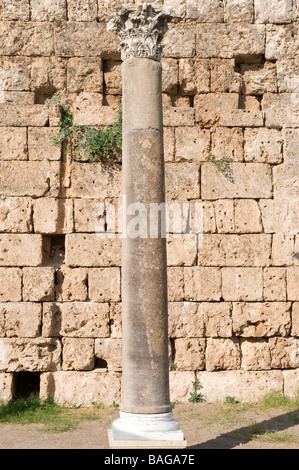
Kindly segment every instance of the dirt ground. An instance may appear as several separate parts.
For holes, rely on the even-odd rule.
[[[187,449],[299,449],[299,410],[291,411],[284,409],[260,410],[255,407],[244,407],[237,405],[226,405],[214,403],[181,403],[174,406],[174,417],[178,420],[187,440]],[[119,413],[117,409],[111,409],[98,419],[94,421],[81,421],[74,430],[56,434],[45,432],[43,425],[38,424],[32,425],[14,425],[0,424],[0,449],[109,449],[107,432],[113,420],[117,418]]]

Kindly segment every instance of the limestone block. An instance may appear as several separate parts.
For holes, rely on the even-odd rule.
[[[118,47],[116,40],[116,36],[111,32],[107,32],[105,23],[93,22],[75,22],[69,21],[55,24],[55,51],[57,56],[64,57],[97,57],[110,56],[110,58],[119,58]]]
[[[255,371],[258,370],[267,370],[271,369],[271,360],[270,349],[267,341],[258,339],[246,339],[241,341],[242,367],[242,369]]]
[[[43,105],[37,104],[30,106],[26,105],[22,106],[18,106],[14,104],[8,103],[0,103],[0,127],[14,126],[18,127],[27,126],[46,126],[48,122],[48,111]]]
[[[267,301],[281,301],[286,300],[286,272],[285,268],[275,268],[271,267],[269,268],[265,268],[263,273],[264,281],[264,299]]]
[[[34,127],[28,129],[28,144],[29,160],[48,160],[53,161],[61,159],[61,146],[54,146],[53,139],[58,133],[59,129],[54,127],[48,128],[40,128]]]
[[[23,268],[23,301],[50,301],[54,300],[55,269],[51,267],[40,267],[36,268]]]
[[[292,25],[272,25],[270,24],[266,26],[266,43],[265,56],[266,60],[275,60],[285,58],[294,58],[296,55],[296,51],[298,47],[298,40],[299,40],[297,28]]]
[[[205,366],[205,339],[201,338],[180,338],[175,340],[175,353],[174,362],[177,366],[179,370],[203,370]]]
[[[4,197],[4,196],[0,198],[0,231],[2,232],[27,233],[32,231],[31,212],[31,208],[32,206],[30,198],[20,197]]]
[[[75,231],[78,232],[92,233],[96,232],[96,233],[105,231],[111,233],[121,233],[121,224],[119,220],[121,213],[121,200],[106,198],[104,199],[74,199],[74,213]]]
[[[96,358],[107,362],[107,367],[108,371],[122,371],[122,360],[121,362],[122,354],[122,343],[120,339],[115,338],[106,338],[102,339],[96,338],[95,341],[95,354]]]
[[[117,266],[121,266],[121,240],[117,238],[102,238],[96,234],[68,234],[66,237],[66,257],[65,261],[67,266],[74,267],[94,267]]]
[[[209,154],[210,146],[210,134],[209,130],[201,129],[198,127],[179,127],[175,129],[176,151],[176,160],[183,161],[185,160],[197,162],[206,160]]]
[[[212,201],[203,201],[202,205],[203,209],[203,233],[213,233],[217,231],[216,222],[215,212],[214,209],[214,205]]]
[[[217,168],[215,164],[211,162],[203,163],[201,172],[202,176],[202,199],[209,199],[234,198],[270,198],[272,194],[272,185],[271,170],[268,164],[252,163],[241,163],[233,162],[228,164],[228,168],[222,171]]]
[[[227,199],[219,199],[213,203],[214,205],[215,214],[217,229],[218,233],[235,233],[235,227],[234,216],[235,218],[234,209],[234,201]]]
[[[5,95],[4,91],[30,91],[30,59],[26,57],[5,57],[0,59],[1,70],[0,77],[1,103]]]
[[[121,303],[117,303],[111,302],[110,307],[110,311],[109,315],[110,317],[110,334],[111,338],[121,338],[122,336],[122,307]]]
[[[13,394],[14,390],[13,385],[13,374],[11,373],[0,373],[0,398],[1,402],[7,403],[11,401],[13,398]]]
[[[200,93],[210,93],[210,69],[208,60],[202,60],[187,58],[179,60],[179,90],[182,95],[189,95],[193,96]]]
[[[41,319],[42,311],[41,304],[28,302],[9,302],[0,304],[0,337],[20,337],[33,338],[40,335]]]
[[[198,20],[198,22],[203,23],[223,23],[224,11],[223,2],[219,0],[214,1],[212,0],[205,1],[207,0],[189,0],[187,3],[187,18],[194,19]]]
[[[165,162],[169,162],[173,160],[174,156],[174,148],[175,142],[174,133],[174,129],[172,128],[166,128],[166,126],[163,130],[164,144],[164,156]]]
[[[86,338],[63,338],[62,341],[63,348],[62,357],[63,360],[62,365],[62,370],[92,370],[94,367],[95,356],[94,353],[94,339]]]
[[[0,54],[4,56],[10,56],[14,55],[23,56],[51,56],[54,52],[54,44],[53,25],[50,23],[35,21],[30,21],[26,22],[22,21],[1,21],[0,26]]]
[[[204,317],[200,310],[200,306],[201,304],[193,302],[169,302],[168,306],[169,318],[169,336],[173,338],[182,338],[203,337],[205,333],[205,328]]]
[[[106,60],[104,63],[104,81],[105,93],[114,95],[114,94],[118,95],[122,95],[122,73],[121,66],[122,62],[118,60]]]
[[[166,7],[172,7],[171,16],[177,18],[183,18],[185,15],[185,8],[186,10],[185,0],[164,0],[163,2],[160,0],[160,2],[158,2],[158,4],[161,8],[162,4]]]
[[[184,269],[181,267],[169,267],[167,271],[168,287],[168,300],[169,302],[173,302],[180,301],[184,299]]]
[[[276,68],[275,64],[268,62],[263,63],[249,64],[240,64],[240,72],[242,76],[243,82],[245,89],[245,94],[252,95],[262,95],[265,93],[277,93],[277,77]]]
[[[181,28],[171,28],[169,27],[167,31],[164,35],[161,44],[163,48],[163,57],[168,58],[168,57],[177,58],[186,58],[195,56],[195,47],[196,37],[193,29]]]
[[[236,201],[235,206],[235,229],[237,233],[258,233],[263,231],[262,221],[261,214],[257,201],[248,199],[241,199]]]
[[[253,0],[226,0],[224,4],[224,21],[227,23],[231,22],[235,23],[253,23],[254,13],[254,4]]]
[[[60,90],[66,89],[67,82],[66,65],[66,60],[61,58],[52,56],[53,57],[37,57],[32,59],[31,66],[31,89],[37,93],[42,94],[40,95],[46,94],[53,95],[55,91]]]
[[[87,407],[102,404],[111,406],[113,402],[120,403],[120,378],[119,374],[111,373],[106,373],[94,371],[59,371],[47,376],[44,381],[52,381],[53,387],[47,387],[44,382],[42,390],[46,393],[48,388],[48,394],[43,397],[44,398],[53,400],[61,406],[78,406]]]
[[[271,246],[271,235],[263,234],[240,235],[228,234],[205,234],[203,237],[203,242],[198,251],[198,264],[201,266],[238,266],[251,267],[268,266],[270,262]]]
[[[209,93],[205,94],[196,95],[194,99],[194,107],[196,111],[195,120],[202,126],[210,126],[217,122],[231,109],[236,110],[238,109],[239,95],[236,93]]]
[[[72,200],[52,198],[45,197],[34,200],[33,205],[33,217],[34,229],[36,233],[55,234],[67,233],[72,230],[72,217],[73,207]]]
[[[35,96],[34,92],[20,91],[4,91],[2,96],[3,100],[2,102],[6,103],[22,105],[23,106],[27,106],[34,105],[35,101]]]
[[[224,401],[227,396],[233,396],[237,401],[250,402],[257,401],[274,390],[283,393],[283,375],[281,371],[243,371],[228,371],[208,372],[204,371],[198,373],[198,378],[203,388],[201,391],[206,398],[207,401]]]
[[[116,301],[116,302],[120,300],[120,268],[95,268],[93,269],[89,269],[88,277],[89,295],[90,300],[96,302],[105,302]]]
[[[173,127],[188,126],[193,126],[195,121],[195,114],[194,109],[186,107],[168,107],[163,108],[163,121],[165,126]]]
[[[240,107],[248,111],[260,111],[260,102],[258,96],[246,95],[242,94],[244,95],[240,95]]]
[[[299,302],[295,302],[293,303],[292,314],[292,328],[291,332],[292,336],[294,336],[298,337],[299,335]]]
[[[183,162],[179,163],[165,163],[165,177],[166,199],[171,200],[181,199],[185,200],[190,199],[198,199],[200,191],[199,184],[199,167],[198,163],[188,163]]]
[[[0,8],[0,20],[25,20],[23,21],[29,20],[30,12],[29,0],[10,0],[9,2],[5,2],[1,3]]]
[[[112,125],[116,120],[116,109],[109,106],[103,106],[103,97],[101,94],[92,92],[82,92],[81,94],[77,95],[74,102],[73,109],[74,125],[108,126]]]
[[[239,369],[241,364],[241,355],[239,343],[238,339],[234,338],[230,339],[214,338],[207,338],[206,359],[206,371],[217,371],[225,369]]]
[[[225,301],[258,301],[263,300],[263,275],[262,268],[222,268],[221,272],[222,274],[222,294]]]
[[[294,241],[294,236],[282,233],[278,233],[273,235],[272,252],[272,265],[277,266],[288,266],[294,264],[294,252],[295,248]]]
[[[240,74],[235,71],[235,59],[211,59],[210,63],[211,71],[211,92],[230,93],[240,93],[242,84],[242,78]]]
[[[262,104],[262,108],[265,114],[265,121],[266,127],[272,128],[297,127],[299,120],[299,114],[298,101],[294,97],[292,93],[283,93],[279,94],[271,93],[267,93],[263,95]]]
[[[261,111],[237,109],[232,111],[229,110],[222,115],[220,122],[221,126],[226,127],[262,127],[264,124],[264,116]]]
[[[299,266],[293,266],[295,267],[291,267],[287,268],[287,292],[288,300],[293,300],[298,301],[299,299]]]
[[[234,303],[232,315],[233,323],[233,331],[236,336],[252,337],[288,336],[291,328],[291,319],[290,314],[291,304],[283,302],[245,303]]]
[[[281,59],[277,60],[276,64],[277,68],[277,75],[278,89],[280,93],[294,93],[293,99],[298,102],[298,84],[299,64],[298,57],[291,58],[291,57],[286,58],[282,57]]]
[[[87,163],[75,162],[72,164],[71,177],[71,186],[68,190],[68,196],[78,198],[82,197],[87,198],[116,197],[119,195],[121,187],[121,173],[119,169],[109,169],[109,172],[104,168],[101,163]]]
[[[69,21],[95,21],[97,18],[97,0],[68,0],[67,5],[67,13]]]
[[[256,23],[275,23],[279,24],[290,23],[292,20],[292,8],[293,4],[292,0],[273,0],[270,4],[262,0],[255,0],[255,19]]]
[[[260,205],[259,203],[261,209],[264,232],[268,233],[272,233],[294,235],[299,232],[299,216],[297,208],[297,199],[283,199],[281,200],[260,200]]]
[[[299,130],[297,129],[284,129],[282,133],[284,140],[284,162],[287,163],[297,163],[299,160],[298,150],[299,146]]]
[[[1,128],[0,143],[0,160],[27,160],[27,139],[26,128],[3,127]]]
[[[241,128],[232,128],[218,127],[212,134],[212,154],[227,161],[243,161],[243,133]]]
[[[232,325],[231,312],[232,308],[230,303],[222,302],[201,302],[198,309],[200,314],[204,317],[205,332],[204,336],[209,337],[215,337],[230,338],[232,335]]]
[[[75,93],[84,91],[89,92],[103,92],[103,78],[102,61],[96,58],[84,57],[80,58],[76,57],[68,59],[67,68],[67,86],[68,92]]]
[[[278,368],[283,369],[298,368],[299,366],[299,340],[295,338],[279,338],[275,337],[269,339],[269,346],[271,354],[271,368]]]
[[[199,58],[233,58],[237,55],[243,57],[243,56],[265,54],[265,29],[264,25],[249,25],[245,26],[242,24],[232,23],[228,25],[224,24],[198,24],[197,28],[196,47],[197,54]]]
[[[22,281],[21,283],[22,273],[19,268],[0,268],[0,302],[16,302],[21,301],[21,293]]]
[[[255,162],[275,164],[282,163],[282,148],[283,140],[280,131],[273,129],[258,128],[254,129],[245,129],[244,134],[245,145],[244,146],[244,157],[246,162]]]
[[[50,371],[59,370],[60,366],[61,350],[61,345],[59,340],[41,337],[32,339],[6,338],[0,339],[0,370],[8,372],[31,371]]]
[[[293,199],[298,201],[299,193],[299,165],[295,163],[286,163],[274,168],[273,171],[274,193],[274,197],[278,199]]]
[[[0,234],[0,266],[38,266],[42,264],[42,239],[41,235],[29,234]]]
[[[55,297],[58,302],[77,301],[83,301],[87,300],[87,285],[88,273],[86,268],[70,268],[62,265],[56,273]]]
[[[191,266],[195,264],[197,255],[197,242],[196,237],[191,236],[189,237],[185,236],[181,236],[178,238],[167,238],[167,260],[168,266]]]
[[[24,161],[10,162],[2,161],[0,164],[0,183],[2,194],[10,196],[29,196],[33,197],[50,196],[54,196],[58,195],[59,188],[60,184],[59,180],[60,172],[60,166],[58,162],[30,162]]]
[[[59,0],[51,1],[47,0],[43,2],[39,2],[38,0],[31,0],[31,19],[35,21],[50,21],[62,19],[66,19],[66,0]]]
[[[203,267],[196,266],[196,267],[184,267],[185,291],[185,296],[186,300],[191,301],[203,301],[220,300],[221,296],[221,273],[219,268],[215,268]]]
[[[284,394],[287,396],[291,398],[295,398],[297,396],[299,383],[298,373],[298,369],[294,370],[283,370],[284,386]]]
[[[172,403],[176,401],[181,402],[187,402],[190,397],[190,395],[193,391],[193,387],[192,383],[195,378],[194,372],[188,371],[170,371],[169,377],[170,387],[170,399]]]

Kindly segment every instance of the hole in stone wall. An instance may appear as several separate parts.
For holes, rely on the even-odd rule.
[[[47,87],[45,86],[34,90],[34,103],[37,104],[47,104],[50,100],[57,90],[53,87],[51,86]]]
[[[26,398],[33,394],[39,396],[40,390],[40,372],[18,372],[14,374],[14,398]]]
[[[101,369],[105,369],[109,366],[108,365],[107,361],[101,358],[96,357],[95,360],[95,368]]]
[[[65,253],[65,235],[47,235],[43,237],[43,266],[60,266],[64,263]]]

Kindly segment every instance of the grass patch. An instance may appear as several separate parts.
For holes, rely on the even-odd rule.
[[[27,398],[22,398],[14,400],[8,403],[0,403],[0,424],[16,424],[20,425],[33,424],[43,424],[42,432],[57,433],[66,432],[74,429],[81,421],[88,420],[94,420],[105,417],[106,412],[112,410],[102,405],[89,408],[69,408],[61,406],[52,401],[44,401],[35,395],[31,395]]]
[[[263,409],[277,409],[284,408],[290,410],[299,409],[299,389],[293,397],[289,397],[281,392],[277,391],[273,391],[267,394],[261,399],[260,404]]]

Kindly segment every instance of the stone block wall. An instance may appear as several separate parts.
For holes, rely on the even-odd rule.
[[[173,5],[173,18],[163,39],[163,96],[167,202],[200,203],[203,210],[203,235],[197,251],[186,244],[183,238],[168,237],[169,331],[169,356],[171,400],[187,401],[196,375],[208,401],[222,400],[228,395],[243,400],[257,399],[272,388],[292,395],[299,384],[299,71],[299,0],[165,0],[159,4]],[[100,221],[99,204],[106,202],[116,204],[121,191],[121,166],[106,167],[54,146],[50,140],[58,131],[58,114],[47,105],[55,92],[65,90],[76,124],[90,124],[101,127],[113,124],[121,97],[121,60],[115,35],[105,29],[109,15],[126,2],[99,0],[8,0],[0,4],[0,399],[9,400],[15,392],[18,372],[36,372],[40,374],[40,395],[63,404],[84,405],[119,402],[121,383],[121,238],[101,238],[96,232]],[[211,156],[225,161],[224,168],[216,165]]]

